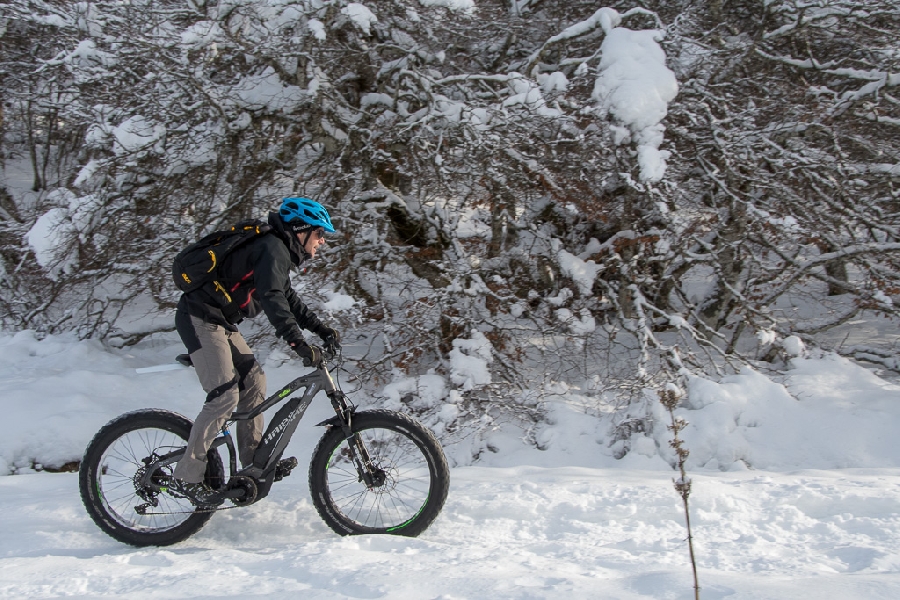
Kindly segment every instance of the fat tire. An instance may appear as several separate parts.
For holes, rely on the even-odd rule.
[[[365,525],[347,515],[335,500],[330,489],[328,472],[337,451],[346,441],[341,427],[332,425],[319,442],[313,454],[309,472],[309,482],[313,503],[321,517],[330,528],[340,535],[379,534],[389,534],[415,537],[427,529],[439,514],[445,502],[449,488],[449,467],[440,445],[431,432],[408,415],[386,410],[357,412],[352,419],[352,433],[360,433],[363,440],[384,433],[404,446],[427,467],[428,476],[427,493],[423,489],[424,501],[413,504],[409,518],[400,522]],[[345,480],[346,486],[357,486],[360,502],[379,503],[378,499],[370,496],[380,491],[367,490],[364,484],[355,480],[355,470],[351,477]],[[374,463],[385,468],[390,467],[391,456],[367,444]],[[384,503],[394,502],[395,498]]]
[[[139,430],[157,430],[172,433],[186,443],[193,423],[187,418],[174,412],[155,409],[146,409],[123,414],[103,426],[88,445],[79,469],[79,485],[82,501],[89,515],[99,528],[118,541],[135,546],[166,546],[182,541],[197,532],[212,516],[213,512],[194,512],[181,522],[170,527],[149,529],[137,523],[130,525],[122,522],[122,517],[114,513],[104,498],[101,477],[104,468],[101,462],[108,449],[124,436]],[[215,488],[221,487],[224,478],[224,471],[221,458],[214,449],[208,453],[208,462],[204,482]],[[136,502],[141,503],[140,498],[135,495]]]

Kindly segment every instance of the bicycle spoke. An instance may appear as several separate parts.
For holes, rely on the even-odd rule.
[[[143,505],[146,501],[137,494],[134,480],[139,470],[145,466],[144,459],[156,454],[164,453],[181,445],[182,440],[170,432],[158,429],[139,429],[125,434],[107,449],[101,462],[103,466],[102,472],[98,474],[98,484],[103,496],[103,500],[113,518],[120,523],[130,528],[152,531],[171,529],[190,517],[193,507],[188,503],[164,494],[160,494],[156,496],[161,508],[160,512],[149,515],[140,515],[134,511],[136,506]],[[184,513],[182,514],[159,514],[161,513]]]
[[[360,482],[356,467],[350,459],[346,440],[336,448],[327,472],[328,486],[334,506],[347,518],[368,528],[387,528],[399,526],[414,517],[428,499],[429,486],[428,467],[422,454],[410,440],[401,434],[392,430],[377,428],[358,432],[359,438],[367,450],[374,468],[384,470],[384,484],[370,489]],[[416,474],[417,469],[426,475]]]

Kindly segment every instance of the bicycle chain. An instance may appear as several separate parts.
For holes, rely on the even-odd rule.
[[[149,503],[134,507],[135,512],[142,516],[178,515],[181,514],[201,514],[210,513],[242,507],[237,505],[204,509],[197,508],[192,511],[164,512],[141,512],[141,510],[147,511],[145,509],[154,505]]]
[[[155,498],[149,499],[145,497],[143,499],[154,500],[134,507],[135,512],[142,516],[172,515],[183,514],[211,513],[246,506],[253,503],[245,504],[235,502],[233,506],[221,506],[209,508],[196,508],[192,511],[162,512],[146,512],[146,509],[151,507],[158,508],[158,503]],[[169,494],[174,498],[179,499],[190,500],[183,496],[177,496]],[[254,493],[254,502],[257,496]]]

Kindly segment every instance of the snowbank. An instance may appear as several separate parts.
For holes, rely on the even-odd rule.
[[[689,395],[676,412],[691,424],[682,434],[690,454],[688,468],[705,470],[878,468],[900,466],[900,448],[893,433],[900,429],[900,387],[845,359],[832,355],[793,358],[783,385],[751,369],[717,382],[697,378],[690,382]],[[107,420],[127,411],[148,407],[167,408],[194,418],[204,395],[190,369],[137,374],[136,369],[171,363],[182,348],[177,336],[162,337],[125,350],[108,350],[97,341],[80,341],[68,336],[50,336],[39,342],[31,331],[0,335],[0,382],[4,390],[0,403],[5,418],[0,424],[0,474],[31,472],[34,467],[58,467],[79,459],[91,437]],[[538,447],[524,441],[525,433],[514,426],[499,427],[481,439],[457,439],[445,445],[452,464],[470,465],[475,454],[479,465],[501,467],[518,466],[667,469],[672,458],[667,428],[669,417],[658,402],[649,402],[656,425],[650,437],[637,433],[628,441],[629,453],[621,459],[610,437],[611,423],[591,408],[592,399],[581,395],[581,389],[561,385],[546,407],[548,418],[529,434]],[[377,403],[399,410],[402,396],[415,391],[416,408],[427,409],[436,416],[429,424],[440,436],[457,415],[449,382],[436,374],[412,379],[398,378],[383,390]],[[489,380],[487,342],[482,336],[454,344],[452,382],[466,387]],[[276,352],[265,365],[271,390],[298,375],[303,368]],[[322,419],[329,416],[327,402],[319,402],[310,410],[321,412]],[[311,432],[296,444],[312,444],[319,433]],[[363,404],[377,402],[366,398],[354,398]]]

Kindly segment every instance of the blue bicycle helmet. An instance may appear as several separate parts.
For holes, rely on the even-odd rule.
[[[319,203],[307,198],[295,197],[289,197],[283,199],[279,212],[282,221],[290,226],[295,233],[315,227],[322,227],[326,232],[335,233],[328,211]]]

